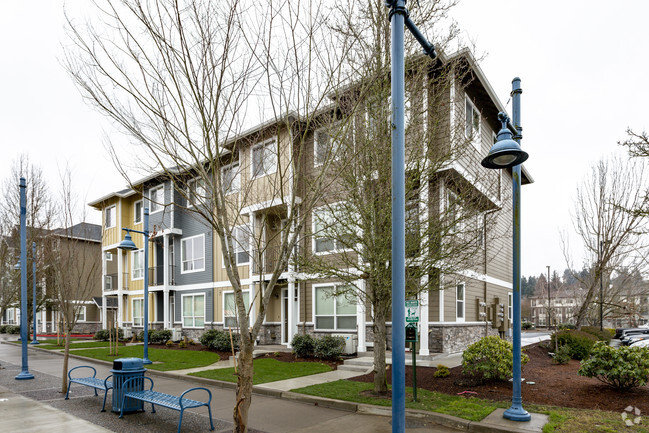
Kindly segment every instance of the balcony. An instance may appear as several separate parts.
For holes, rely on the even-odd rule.
[[[112,274],[104,275],[104,280],[103,291],[113,291],[118,290],[118,278],[119,274],[117,272]],[[122,289],[127,290],[129,285],[128,280],[129,282],[129,274],[126,272],[122,274]]]
[[[151,267],[149,269],[149,286],[162,286],[164,283],[164,264],[159,266]],[[176,265],[168,265],[169,277],[169,285],[175,285]]]
[[[268,247],[264,250],[264,254],[262,256],[262,263],[257,263],[255,259],[254,269],[254,274],[264,274],[271,273],[276,265],[280,257],[280,247]],[[288,264],[282,270],[282,272],[288,272]],[[254,257],[256,259],[259,256],[255,254]]]

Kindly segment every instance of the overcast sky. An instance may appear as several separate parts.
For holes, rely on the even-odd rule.
[[[566,266],[561,252],[559,232],[571,229],[570,214],[577,185],[586,175],[590,165],[604,156],[620,151],[617,142],[625,138],[625,128],[649,129],[646,102],[649,98],[649,87],[644,76],[649,69],[646,48],[649,37],[649,2],[643,0],[611,2],[596,0],[586,1],[462,0],[452,14],[462,28],[464,40],[475,42],[478,52],[487,53],[481,67],[502,102],[507,103],[513,77],[522,78],[522,125],[524,129],[523,147],[531,155],[526,165],[536,182],[522,189],[522,274],[526,275],[543,273],[547,264],[561,273]],[[73,169],[79,197],[85,202],[124,187],[125,183],[113,166],[103,145],[105,132],[112,132],[111,126],[81,100],[79,93],[61,66],[61,42],[65,39],[62,0],[37,1],[4,0],[0,17],[0,47],[3,59],[0,75],[0,178],[5,179],[11,163],[22,153],[28,153],[32,161],[42,167],[54,190],[58,188],[58,173],[67,163]],[[86,0],[69,0],[65,3],[73,10],[84,7]],[[100,222],[99,212],[89,211],[90,221]]]

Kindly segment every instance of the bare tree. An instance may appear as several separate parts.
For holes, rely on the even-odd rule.
[[[80,311],[84,305],[100,287],[101,275],[101,257],[89,226],[84,223],[85,212],[77,207],[78,200],[72,189],[72,178],[69,169],[62,174],[61,191],[58,202],[61,228],[52,231],[49,237],[52,253],[50,257],[50,264],[53,274],[54,289],[52,296],[64,328],[65,342],[61,393],[67,392],[67,375],[71,333],[77,323]]]
[[[247,432],[253,374],[252,351],[276,283],[288,264],[313,203],[319,199],[328,177],[304,173],[305,150],[313,123],[336,98],[335,92],[346,77],[342,62],[349,46],[335,44],[324,25],[327,11],[319,1],[282,2],[249,0],[209,1],[106,1],[97,6],[101,23],[83,26],[69,19],[72,46],[67,51],[67,68],[85,97],[132,138],[138,168],[149,175],[153,171],[170,180],[181,197],[174,205],[185,208],[213,228],[220,241],[226,272],[234,290],[237,320],[242,334],[234,412],[234,432]],[[271,278],[260,280],[247,305],[237,264],[237,253],[252,252],[255,267],[272,248],[276,259],[265,274]],[[286,222],[270,238],[261,227],[251,205],[267,203],[261,219],[277,218]],[[126,150],[111,145],[112,157],[129,182]],[[249,158],[252,143],[265,142],[260,159]],[[252,132],[246,130],[262,120],[268,121]],[[276,167],[274,173],[266,172],[267,163]],[[236,226],[244,226],[242,237]]]
[[[640,266],[646,253],[647,242],[643,235],[646,228],[646,222],[640,213],[627,212],[626,210],[644,208],[647,204],[647,197],[642,190],[642,185],[646,185],[643,165],[634,161],[624,162],[620,158],[614,157],[600,161],[591,168],[590,174],[578,189],[573,218],[573,225],[583,249],[584,268],[591,270],[586,276],[573,274],[585,290],[585,296],[576,313],[576,326],[581,326],[586,320],[590,310],[605,299],[599,299],[600,281],[622,266],[632,269]],[[568,242],[564,237],[563,248],[565,257],[570,269],[571,254]]]

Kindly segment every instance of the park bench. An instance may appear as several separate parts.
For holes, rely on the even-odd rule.
[[[185,409],[194,408],[204,406],[208,408],[210,423],[210,430],[214,430],[210,405],[211,403],[212,395],[210,391],[203,387],[199,387],[191,388],[183,392],[180,397],[164,393],[153,391],[154,381],[148,377],[134,377],[125,381],[123,385],[124,392],[121,399],[120,414],[119,418],[123,418],[123,413],[125,405],[125,399],[129,398],[152,404],[152,413],[155,413],[155,405],[157,405],[178,411],[180,412],[180,417],[178,425],[178,433],[180,433],[182,420]],[[197,390],[202,390],[206,391],[209,397],[208,401],[204,402],[190,399],[183,397],[187,394]],[[141,381],[144,386],[144,380],[150,381],[151,385],[148,390],[141,386],[142,391],[133,391],[132,388],[139,388],[137,381]]]
[[[113,388],[112,382],[107,380],[113,376],[111,375],[102,380],[102,379],[96,377],[96,368],[89,366],[78,366],[68,371],[68,387],[65,400],[69,400],[69,394],[72,382],[89,387],[94,388],[95,396],[97,396],[97,390],[99,389],[104,391],[104,398],[101,412],[105,412],[105,408],[106,398],[108,390]],[[72,377],[72,372],[76,369],[91,369],[94,375],[86,377]]]

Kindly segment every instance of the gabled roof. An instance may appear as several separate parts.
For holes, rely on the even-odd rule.
[[[81,222],[69,228],[61,228],[52,230],[51,234],[55,236],[87,241],[94,242],[101,242],[102,238],[102,226],[96,224]]]

